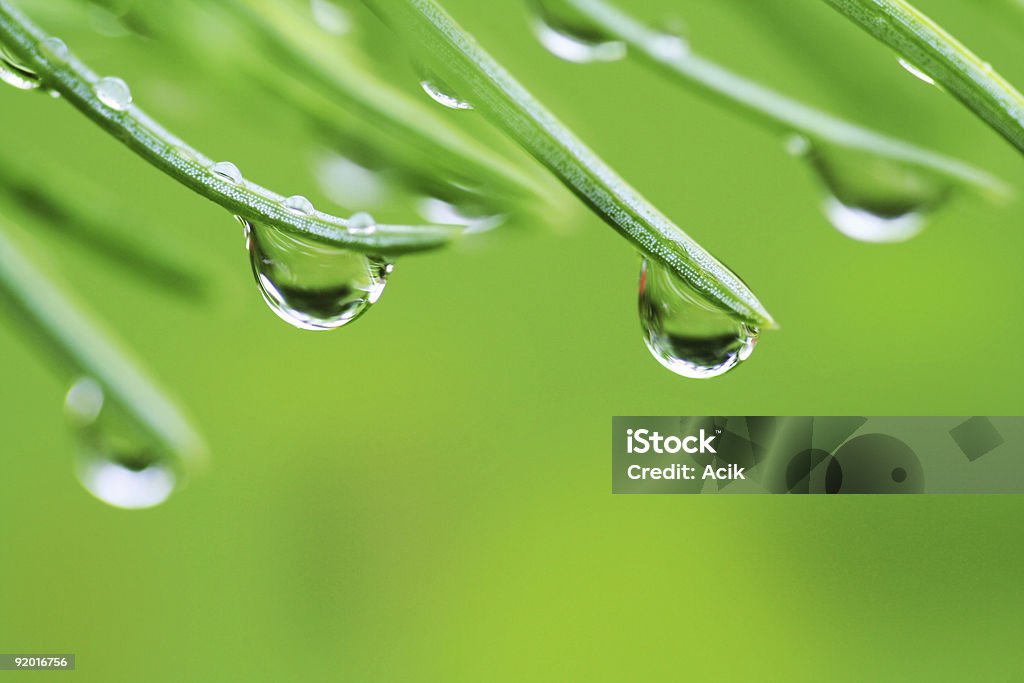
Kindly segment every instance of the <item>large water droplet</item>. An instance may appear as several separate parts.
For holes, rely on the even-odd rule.
[[[102,78],[97,81],[94,87],[95,93],[100,102],[111,109],[118,111],[126,111],[131,105],[133,100],[131,92],[127,83],[121,78],[108,76]]]
[[[699,379],[717,377],[731,370],[750,356],[757,342],[759,330],[746,324],[730,313],[716,306],[661,265],[646,259],[642,263],[639,292],[639,312],[647,346],[656,360],[672,372],[685,377]]]
[[[228,161],[214,163],[210,170],[222,179],[234,184],[240,184],[243,178],[242,174],[238,167],[233,163]]]
[[[564,60],[577,63],[607,62],[620,60],[626,56],[626,46],[623,42],[612,39],[586,19],[583,15],[559,0],[535,0],[536,17],[533,23],[534,32],[541,43],[549,52]]]
[[[952,192],[951,182],[923,169],[855,150],[812,145],[806,156],[827,190],[823,210],[830,223],[843,234],[857,240],[880,243],[905,241],[922,232],[926,225],[928,214],[947,201]]]
[[[324,244],[268,226],[249,223],[240,219],[245,228],[252,269],[263,298],[274,313],[293,326],[307,330],[330,330],[348,324],[364,313],[383,293],[393,266],[383,259]]]
[[[473,110],[473,105],[455,94],[452,88],[432,71],[421,65],[417,69],[420,76],[420,84],[423,90],[436,102],[448,108],[456,110]]]
[[[28,68],[19,63],[16,59],[1,48],[0,49],[0,80],[16,88],[23,90],[33,90],[41,87],[41,80],[38,75]]]
[[[52,36],[44,39],[40,45],[42,53],[52,62],[57,65],[66,63],[69,58],[69,50],[64,41],[57,37]]]
[[[168,499],[177,486],[178,476],[171,464],[171,458],[150,439],[142,435],[116,407],[106,405],[103,389],[91,378],[82,378],[69,389],[65,402],[65,409],[78,440],[75,471],[80,483],[95,497],[112,506],[128,509],[141,509],[157,506]]]
[[[344,9],[332,0],[311,0],[310,5],[311,13],[315,23],[324,31],[333,35],[343,35],[349,31],[351,27],[350,17]]]

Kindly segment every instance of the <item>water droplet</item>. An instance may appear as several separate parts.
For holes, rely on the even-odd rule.
[[[717,377],[733,369],[752,354],[758,339],[759,330],[746,324],[730,313],[716,306],[661,265],[645,259],[642,264],[639,293],[639,311],[647,347],[658,362],[671,371],[685,377],[699,379]]]
[[[69,50],[64,41],[59,38],[51,36],[44,39],[41,43],[41,51],[49,60],[55,64],[65,64],[69,58]]]
[[[310,200],[303,196],[299,195],[295,195],[284,200],[283,205],[291,212],[297,215],[304,216],[311,216],[314,212],[314,207]]]
[[[813,147],[806,156],[827,190],[823,210],[830,223],[842,234],[857,240],[878,243],[889,243],[909,240],[923,231],[929,214],[947,201],[953,191],[950,182],[926,170],[854,150],[825,147]]]
[[[222,161],[214,164],[210,170],[222,179],[233,184],[238,184],[242,182],[243,177],[241,172],[237,166],[231,162],[227,161]]]
[[[466,226],[465,233],[477,234],[497,228],[505,222],[507,216],[503,214],[496,214],[489,212],[483,207],[461,205],[439,197],[422,197],[418,203],[418,209],[421,216],[427,221],[434,224],[443,225]]]
[[[351,23],[348,13],[340,6],[331,0],[310,0],[310,10],[315,23],[324,31],[333,35],[343,35],[351,29]]]
[[[116,77],[104,77],[97,81],[94,87],[95,93],[98,99],[106,106],[116,111],[125,111],[131,106],[133,99],[129,86],[123,79]]]
[[[354,206],[375,207],[381,205],[391,192],[390,183],[380,172],[343,155],[331,151],[317,161],[316,174],[320,187],[330,200],[342,206]]]
[[[626,54],[626,45],[622,42],[610,38],[579,13],[558,0],[535,0],[536,18],[533,23],[534,32],[543,46],[554,55],[564,60],[576,63],[609,62],[623,59]]]
[[[784,143],[787,154],[794,157],[801,157],[805,156],[811,151],[812,145],[809,139],[803,135],[795,133],[790,135],[786,138]]]
[[[166,501],[177,487],[178,476],[171,464],[171,459],[149,439],[141,435],[118,409],[107,405],[103,391],[99,384],[88,377],[77,381],[69,390],[65,400],[65,409],[77,437],[76,474],[80,482],[93,496],[110,505],[126,509],[140,509],[154,507]]]
[[[925,217],[923,213],[916,211],[886,215],[847,205],[833,195],[825,198],[824,212],[832,225],[844,235],[860,241],[878,243],[900,242],[909,240],[922,232],[925,226]]]
[[[684,22],[676,16],[663,23],[663,28],[649,44],[650,49],[661,59],[670,61],[685,58],[691,51],[690,45],[686,37],[686,31]]]
[[[252,269],[263,298],[274,313],[293,326],[307,330],[331,330],[350,323],[361,315],[381,297],[393,265],[380,258],[324,244],[271,227],[242,221],[245,230]]]
[[[86,426],[95,422],[101,413],[104,401],[104,394],[100,385],[94,379],[86,377],[75,382],[68,391],[65,398],[65,413],[72,424],[79,426]]]
[[[898,60],[899,64],[908,72],[920,80],[932,86],[937,86],[936,82],[933,78],[916,66],[908,61],[904,58],[900,57]]]
[[[436,102],[448,108],[456,110],[473,110],[473,105],[467,101],[455,95],[452,89],[432,71],[423,66],[419,66],[420,84],[423,90]]]
[[[361,235],[369,235],[374,233],[377,227],[375,218],[371,214],[364,212],[360,212],[352,215],[349,219],[347,228],[350,233]]]
[[[0,49],[0,80],[16,88],[23,90],[33,90],[41,87],[41,80],[38,75],[31,70],[21,64],[4,50]]]

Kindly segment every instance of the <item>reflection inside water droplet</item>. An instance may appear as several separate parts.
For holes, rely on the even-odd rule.
[[[541,45],[554,55],[564,60],[576,63],[608,62],[620,60],[625,57],[627,51],[625,43],[610,38],[579,13],[559,0],[534,0],[535,18],[533,23],[534,32]]]
[[[154,507],[166,501],[175,490],[178,480],[171,458],[149,438],[139,432],[120,410],[107,404],[104,393],[99,384],[90,378],[82,378],[69,389],[65,401],[65,410],[78,440],[75,470],[80,483],[94,496],[107,504],[124,509],[140,509]]]
[[[726,373],[750,357],[757,343],[759,330],[743,322],[730,313],[716,306],[661,265],[645,258],[642,265],[639,292],[639,312],[647,347],[658,362],[671,371],[685,377],[699,379],[716,377]]]
[[[0,80],[16,88],[23,90],[33,90],[41,87],[41,80],[39,76],[28,68],[20,64],[14,57],[10,55],[0,47]]]
[[[825,187],[827,194],[823,207],[829,222],[842,234],[861,241],[880,243],[906,241],[921,233],[926,226],[928,215],[946,202],[952,194],[952,185],[948,180],[926,170],[855,150],[811,145],[805,155]]]
[[[382,295],[393,265],[380,258],[324,244],[268,226],[251,224],[240,219],[244,227],[253,273],[263,298],[274,313],[293,326],[306,330],[330,330],[346,325],[361,316]]]

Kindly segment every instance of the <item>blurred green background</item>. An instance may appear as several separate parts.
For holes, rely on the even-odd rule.
[[[0,494],[0,651],[77,653],[76,673],[6,674],[36,679],[105,681],[464,680],[628,680],[702,678],[728,680],[1016,680],[1022,675],[1019,647],[1024,599],[1019,589],[1021,499],[1014,497],[611,496],[608,435],[611,415],[850,414],[1020,414],[1023,205],[995,206],[965,195],[935,215],[927,231],[906,245],[867,245],[840,236],[819,213],[821,190],[807,167],[761,129],[631,63],[578,66],[557,61],[535,44],[523,3],[445,0],[455,17],[636,187],[745,279],[781,323],[743,367],[715,381],[688,381],[664,371],[645,350],[636,316],[637,256],[609,228],[582,211],[574,225],[517,225],[452,250],[401,260],[381,302],[352,328],[320,335],[291,329],[269,313],[255,289],[239,229],[228,214],[152,169],[61,101],[0,88],[0,142],[5,157],[58,176],[68,168],[108,191],[124,208],[135,237],[203,274],[209,296],[193,302],[133,280],[37,225],[39,255],[111,325],[187,407],[211,444],[214,465],[159,509],[131,512],[110,508],[87,495],[72,475],[73,444],[60,409],[66,382],[11,321],[0,327],[0,430],[5,438]],[[946,95],[907,76],[891,53],[815,0],[762,3],[653,0],[634,8],[645,17],[680,16],[697,51],[830,110],[974,161],[1019,186],[1020,155]],[[100,73],[118,74],[132,84],[136,102],[211,157],[232,159],[253,179],[286,194],[301,192],[328,209],[311,170],[320,143],[279,99],[209,69],[197,69],[134,37],[105,38],[84,21],[53,25],[39,19]],[[1023,17],[1001,1],[921,0],[919,5],[1016,82],[1024,84]]]

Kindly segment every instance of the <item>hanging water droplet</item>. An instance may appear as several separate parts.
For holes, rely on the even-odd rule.
[[[299,195],[294,195],[284,200],[283,205],[291,212],[297,215],[304,216],[311,216],[314,212],[314,207],[310,200],[303,196]]]
[[[949,181],[926,170],[855,150],[818,146],[811,149],[806,156],[827,190],[823,210],[830,223],[842,234],[861,241],[880,243],[906,241],[919,234],[925,228],[927,216],[947,201],[953,190]]]
[[[332,0],[310,0],[310,10],[314,21],[319,28],[332,35],[343,35],[350,30],[351,22],[348,14],[342,7]]]
[[[16,88],[23,90],[33,90],[41,87],[41,80],[37,74],[17,61],[16,59],[1,48],[0,49],[0,80]]]
[[[456,110],[473,110],[473,105],[467,101],[455,95],[453,89],[449,86],[432,71],[424,66],[420,65],[416,68],[420,76],[420,84],[423,90],[436,102],[448,108]]]
[[[425,220],[434,224],[443,225],[466,226],[465,233],[479,234],[496,228],[504,223],[507,217],[505,214],[496,214],[488,211],[482,206],[461,205],[439,197],[422,197],[418,203],[418,211]]]
[[[925,217],[923,213],[914,211],[890,216],[847,205],[832,195],[825,199],[824,211],[831,224],[839,231],[846,236],[860,241],[878,243],[886,243],[907,241],[923,231],[925,224]]]
[[[107,504],[124,509],[140,509],[154,507],[166,501],[177,487],[178,477],[167,454],[148,438],[139,433],[118,409],[107,405],[102,388],[91,378],[82,378],[69,389],[65,402],[65,409],[78,440],[75,470],[80,483],[94,496]]]
[[[222,161],[214,164],[210,170],[222,179],[234,184],[238,184],[242,182],[243,177],[241,172],[237,166],[231,162],[227,161]]]
[[[937,85],[935,80],[926,73],[903,57],[899,57],[898,62],[905,70],[920,80],[930,85],[935,86]]]
[[[40,45],[42,53],[52,62],[57,65],[66,63],[69,58],[69,50],[64,41],[57,37],[52,36],[44,39]]]
[[[127,83],[121,78],[108,76],[100,79],[95,83],[94,90],[97,97],[105,106],[116,111],[126,111],[131,105],[133,100],[131,92]]]
[[[268,226],[252,224],[240,219],[245,229],[252,269],[263,298],[274,313],[293,326],[307,330],[331,330],[350,323],[361,315],[381,297],[393,265],[380,258],[324,244]]]
[[[746,324],[730,313],[716,306],[660,264],[644,259],[641,271],[639,293],[639,312],[647,346],[651,353],[664,367],[681,376],[698,379],[717,377],[729,371],[750,357],[757,343],[759,330]]]
[[[623,59],[626,54],[626,46],[623,42],[612,39],[577,12],[560,0],[535,0],[536,16],[533,26],[536,37],[546,49],[554,55],[564,60],[576,63],[609,62]]]
[[[364,212],[359,212],[349,217],[347,229],[350,233],[360,235],[369,235],[375,233],[377,225],[375,219],[371,214]]]

